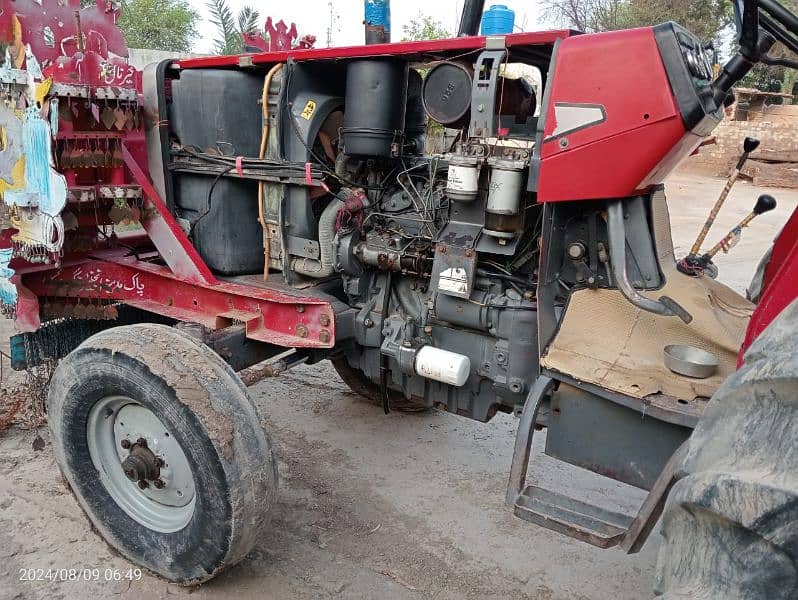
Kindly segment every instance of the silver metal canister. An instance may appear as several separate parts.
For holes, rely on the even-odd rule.
[[[462,202],[469,202],[474,200],[478,194],[478,186],[480,171],[479,163],[477,158],[464,156],[453,156],[449,162],[446,193],[451,200]]]
[[[522,222],[521,206],[523,195],[523,185],[527,166],[525,161],[498,159],[489,159],[488,163],[491,168],[488,200],[487,201],[484,233],[495,237],[507,239],[514,237],[521,228]]]

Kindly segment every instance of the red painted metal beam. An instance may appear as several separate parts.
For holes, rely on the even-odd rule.
[[[142,219],[142,225],[164,260],[176,275],[192,283],[209,284],[215,283],[216,279],[164,203],[146,173],[133,156],[127,146],[122,143],[122,156],[136,183],[141,186],[143,193],[147,200],[147,210]]]
[[[296,61],[324,60],[375,56],[422,55],[430,53],[447,53],[454,54],[485,48],[487,38],[483,36],[472,36],[447,39],[404,42],[398,43],[342,47],[307,49],[295,49],[278,52],[268,52],[246,55],[246,62],[253,64],[268,64],[285,62],[290,58]],[[552,31],[516,33],[503,36],[507,47],[552,44],[556,41],[570,36],[576,33],[568,30],[550,30]],[[176,62],[182,69],[219,67],[240,67],[241,56],[234,55],[187,59]]]
[[[206,284],[188,282],[174,274],[169,268],[122,255],[119,251],[108,251],[83,262],[66,264],[56,271],[33,271],[22,274],[22,284],[38,297],[65,297],[92,300],[116,300],[144,310],[182,321],[200,323],[211,329],[220,329],[240,322],[245,324],[247,338],[286,347],[309,348],[333,348],[335,341],[335,316],[332,306],[323,299],[289,294],[279,290],[225,282]]]

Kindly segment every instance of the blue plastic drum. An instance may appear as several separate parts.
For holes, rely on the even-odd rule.
[[[497,5],[490,6],[490,9],[484,12],[481,23],[481,31],[482,35],[496,35],[509,34],[513,32],[514,26],[515,13],[505,5]]]
[[[389,0],[364,0],[365,20],[367,24],[375,26],[383,26],[386,31],[390,31],[391,27],[390,4]]]

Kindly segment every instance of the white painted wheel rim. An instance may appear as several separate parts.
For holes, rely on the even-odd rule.
[[[112,498],[123,511],[140,525],[161,533],[172,533],[183,529],[192,519],[196,502],[196,494],[192,471],[185,454],[177,441],[152,411],[128,398],[120,396],[113,396],[100,399],[89,412],[87,428],[87,441],[90,457],[101,481]],[[147,447],[165,463],[160,468],[160,478],[165,485],[160,490],[150,483],[146,489],[141,489],[137,483],[127,478],[121,465],[130,453],[121,446],[124,439],[134,443],[140,438],[147,440]]]

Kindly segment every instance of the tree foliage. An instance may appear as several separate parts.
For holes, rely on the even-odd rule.
[[[544,9],[548,17],[560,24],[587,32],[607,31],[645,26],[670,21],[674,21],[684,26],[705,41],[717,39],[719,35],[732,21],[732,3],[728,0],[545,0]]]
[[[244,33],[251,35],[260,29],[258,23],[260,18],[259,11],[249,6],[244,6],[235,17],[226,0],[208,0],[207,6],[211,13],[213,24],[217,27],[218,36],[214,41],[214,51],[220,55],[240,54],[244,52],[245,44],[243,36]]]
[[[419,13],[417,17],[403,26],[403,36],[402,41],[443,39],[452,37],[452,33],[446,29],[444,25],[439,21],[430,16]]]
[[[118,24],[124,35],[128,46],[132,48],[141,48],[186,53],[190,51],[197,34],[198,13],[184,0],[124,0],[122,11]]]
[[[716,49],[720,47],[723,34],[733,22],[733,6],[731,0],[544,0],[544,10],[547,17],[559,24],[586,32],[596,32],[647,26],[668,21],[676,21],[705,41],[715,41]],[[781,91],[792,93],[796,90],[796,75],[795,70],[758,64],[740,84],[768,91]],[[794,56],[778,43],[769,53],[773,56]],[[798,0],[782,0],[783,5],[794,12],[798,9]]]

